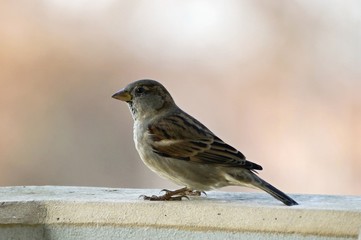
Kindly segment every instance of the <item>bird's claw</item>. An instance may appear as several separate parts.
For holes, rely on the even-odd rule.
[[[158,201],[179,201],[183,199],[181,198],[185,198],[189,200],[189,197],[187,196],[201,196],[202,193],[206,195],[207,194],[203,191],[192,190],[185,187],[177,190],[172,191],[167,189],[163,189],[159,192],[164,192],[166,193],[160,196],[153,195],[151,196],[142,195],[139,197],[145,199],[143,200]]]
[[[162,189],[160,192],[160,193],[165,192],[165,194],[169,194],[173,191],[166,189]]]
[[[139,198],[143,198],[144,200],[155,201],[181,201],[183,197],[189,200],[189,197],[184,195],[174,196],[170,196],[166,194],[164,195],[158,196],[154,195],[150,196],[143,195],[139,196]]]

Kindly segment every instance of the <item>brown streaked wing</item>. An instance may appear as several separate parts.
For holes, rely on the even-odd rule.
[[[246,160],[244,155],[236,149],[225,143],[194,118],[184,113],[180,114],[169,116],[149,126],[148,130],[153,141],[151,145],[154,152],[164,157],[168,157],[181,160],[191,161],[197,163],[210,164],[214,164],[227,167],[242,167],[251,170],[262,170],[262,167],[256,164]]]

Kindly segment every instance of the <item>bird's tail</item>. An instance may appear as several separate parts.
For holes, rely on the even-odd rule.
[[[282,202],[287,206],[298,205],[298,203],[290,197],[272,185],[265,181],[259,177],[255,175],[255,177],[258,179],[255,181],[253,181],[252,185],[265,191],[271,195],[275,198]]]

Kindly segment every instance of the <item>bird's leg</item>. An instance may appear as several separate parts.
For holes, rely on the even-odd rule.
[[[182,194],[189,189],[186,187],[180,189],[172,191],[165,189],[161,190],[166,193],[164,195],[156,196],[157,195],[147,196],[143,195],[139,197],[143,197],[144,200],[157,201],[178,201],[182,200],[183,197],[188,198],[185,194]]]
[[[192,190],[186,187],[180,189],[172,191],[165,189],[164,189],[161,191],[166,193],[165,194],[160,196],[152,195],[154,196],[147,196],[143,195],[139,197],[143,197],[144,200],[157,201],[178,201],[183,199],[181,198],[187,198],[188,200],[188,196],[200,196],[202,192],[198,191]]]
[[[174,193],[178,195],[187,196],[201,196],[202,192],[205,195],[207,195],[206,192],[202,191],[194,190],[187,188],[182,188],[174,191],[172,191],[165,189],[161,190],[161,192],[172,193]]]

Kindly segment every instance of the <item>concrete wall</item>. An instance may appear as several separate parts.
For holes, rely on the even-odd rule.
[[[17,239],[35,240],[50,239],[181,239],[334,239],[357,239],[361,226],[361,197],[351,196],[291,195],[301,204],[298,206],[286,207],[265,193],[241,193],[209,192],[207,196],[196,197],[178,202],[150,202],[139,199],[139,195],[144,194],[150,195],[158,194],[160,190],[95,188],[81,187],[64,187],[46,186],[38,187],[29,186],[25,187],[6,187],[0,188],[0,240]]]

